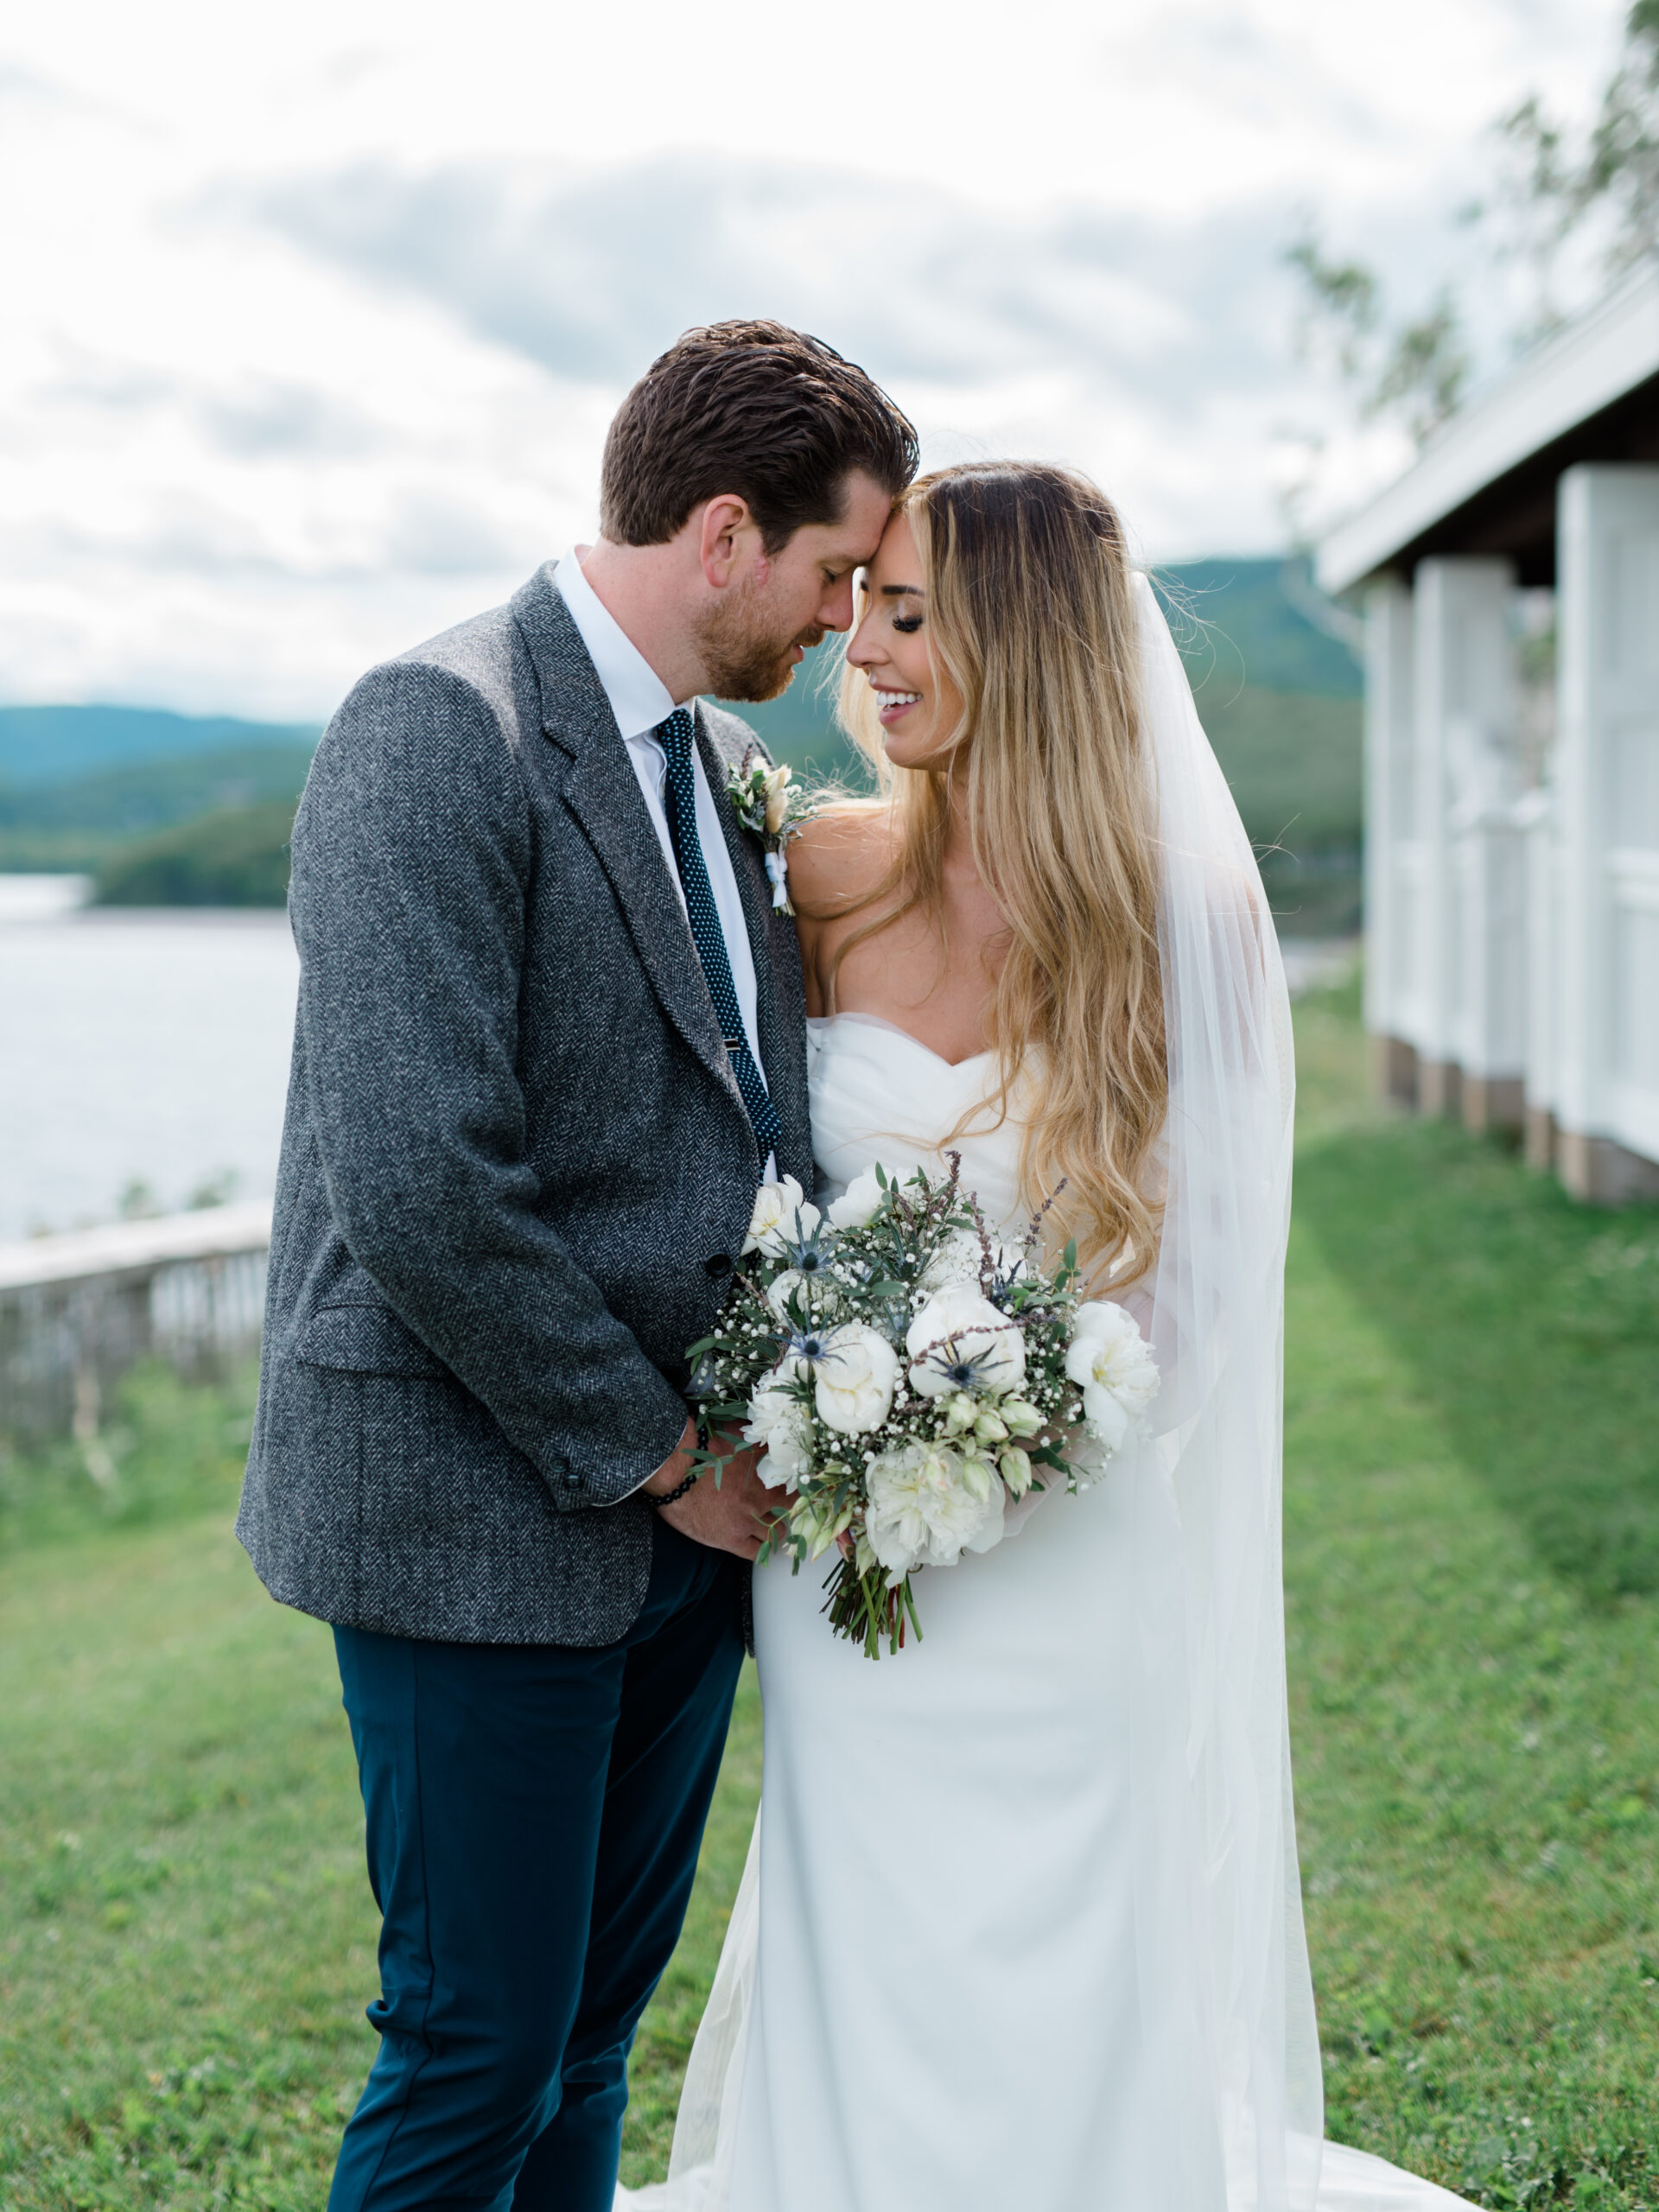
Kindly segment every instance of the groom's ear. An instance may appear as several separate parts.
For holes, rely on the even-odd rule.
[[[761,534],[747,501],[736,494],[721,494],[709,500],[702,509],[697,523],[699,559],[705,582],[714,589],[725,590],[758,559],[765,560]]]

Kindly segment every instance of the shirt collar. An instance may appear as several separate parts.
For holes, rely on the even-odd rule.
[[[664,683],[588,582],[574,549],[558,563],[553,577],[592,660],[623,738],[631,741],[647,736],[677,707]]]

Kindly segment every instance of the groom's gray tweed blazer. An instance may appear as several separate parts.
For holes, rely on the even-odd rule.
[[[301,959],[299,1008],[276,1193],[259,1400],[237,1531],[275,1598],[333,1623],[445,1641],[599,1645],[622,1635],[644,1601],[655,1518],[632,1493],[671,1452],[684,1424],[685,1348],[709,1332],[747,1229],[761,1165],[683,909],[606,695],[547,567],[505,606],[372,671],[352,691],[322,739],[294,829],[290,913]],[[755,960],[760,1054],[783,1128],[779,1169],[811,1181],[802,978],[792,925],[772,910],[760,851],[718,798]],[[737,717],[699,707],[696,739],[715,793],[753,735]]]

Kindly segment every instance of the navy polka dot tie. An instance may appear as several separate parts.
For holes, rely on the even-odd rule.
[[[677,709],[653,730],[666,755],[665,809],[693,936],[735,1078],[763,1158],[780,1152],[781,1124],[745,1034],[726,944],[696,828],[693,716],[683,708]]]

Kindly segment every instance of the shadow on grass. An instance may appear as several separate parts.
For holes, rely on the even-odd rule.
[[[1659,1207],[1610,1214],[1584,1208],[1499,1148],[1446,1124],[1415,1122],[1351,1128],[1311,1144],[1299,1157],[1295,1198],[1300,1224],[1409,1367],[1417,1391],[1463,1460],[1524,1529],[1544,1560],[1592,1601],[1659,1590]]]

